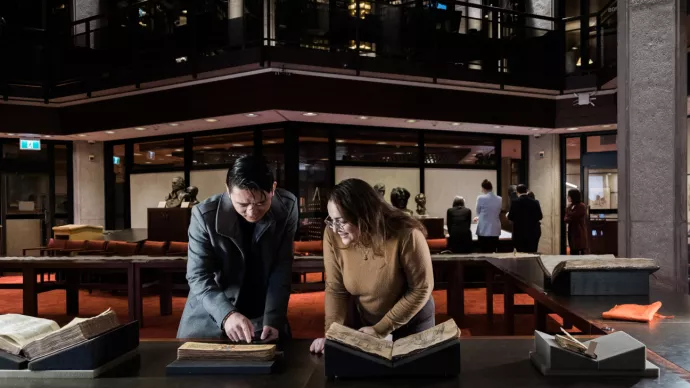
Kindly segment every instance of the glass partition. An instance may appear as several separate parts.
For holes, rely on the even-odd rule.
[[[418,135],[416,131],[380,131],[368,129],[357,129],[355,130],[343,130],[336,131],[336,160],[346,162],[387,163],[419,164]]]
[[[329,159],[329,143],[327,130],[311,129],[299,129],[299,194],[300,222],[299,231],[296,239],[303,241],[318,240],[322,239],[325,225],[323,221],[328,214],[326,206],[332,185],[331,166]]]
[[[175,139],[164,140],[136,143],[133,146],[133,171],[140,171],[157,167],[175,167],[184,168],[184,138],[177,138]]]
[[[246,132],[240,132],[208,136],[194,137],[193,142],[193,166],[231,166],[238,157],[254,154],[254,131],[248,131]]]
[[[284,137],[284,129],[272,129],[262,131],[262,152],[273,172],[278,185],[285,185],[285,160]]]
[[[426,164],[466,165],[483,166],[496,166],[495,142],[494,138],[481,136],[467,136],[455,133],[425,133],[424,137],[425,161]]]

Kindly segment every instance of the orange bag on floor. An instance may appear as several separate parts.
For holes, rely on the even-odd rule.
[[[658,301],[649,305],[637,305],[633,304],[617,305],[607,312],[602,313],[602,317],[605,319],[630,321],[645,322],[649,322],[655,317],[663,319],[668,318],[673,318],[673,316],[664,316],[656,313],[661,308],[662,303]]]

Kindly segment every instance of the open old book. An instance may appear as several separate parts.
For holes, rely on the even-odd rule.
[[[8,314],[0,315],[0,349],[14,355],[22,356],[30,360],[73,346],[120,326],[116,314],[109,309],[99,315],[91,318],[76,318],[62,328],[55,322],[51,320],[16,314]]]
[[[423,351],[440,344],[456,339],[460,336],[460,331],[453,319],[419,333],[405,337],[393,342],[384,339],[380,339],[347,327],[337,323],[332,324],[326,334],[326,339],[334,341],[359,350],[391,361],[400,359]]]

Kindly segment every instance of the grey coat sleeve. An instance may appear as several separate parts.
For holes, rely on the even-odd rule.
[[[286,317],[291,288],[292,278],[292,266],[294,258],[294,239],[298,224],[298,214],[297,203],[293,202],[287,218],[286,228],[279,246],[277,261],[269,277],[265,305],[263,325],[281,330],[286,321]]]
[[[236,309],[219,287],[215,280],[215,273],[218,269],[215,254],[210,242],[208,229],[198,207],[194,207],[192,211],[192,217],[188,233],[189,238],[187,270],[186,276],[190,289],[190,298],[195,297],[200,305],[205,309],[221,330],[223,320],[228,314]]]

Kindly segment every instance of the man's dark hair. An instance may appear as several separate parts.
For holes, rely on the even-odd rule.
[[[523,184],[519,184],[516,190],[518,194],[525,194],[529,191],[528,190],[527,186]]]
[[[493,189],[492,183],[488,180],[486,179],[481,183],[481,187],[486,190],[488,191],[492,191]]]
[[[261,190],[265,192],[271,192],[273,188],[274,176],[265,159],[251,155],[247,155],[237,159],[232,167],[228,171],[226,177],[226,185],[231,190],[236,187],[242,190],[251,190],[249,191]]]
[[[577,189],[572,189],[568,191],[567,196],[570,197],[573,204],[577,204],[582,202],[581,195],[580,191]]]

